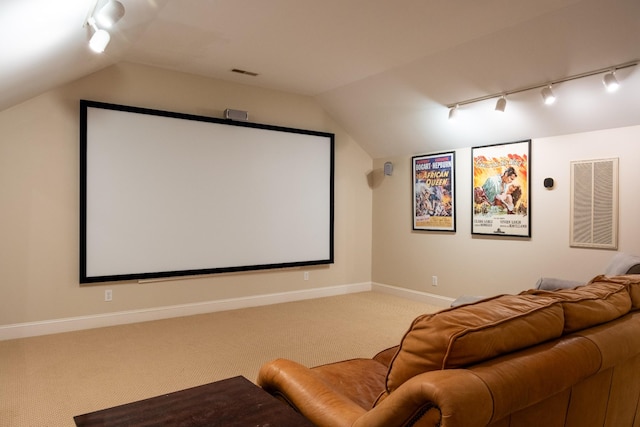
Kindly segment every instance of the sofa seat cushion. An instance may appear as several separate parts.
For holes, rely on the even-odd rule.
[[[563,310],[556,298],[527,295],[503,295],[475,303],[464,305],[434,313],[420,316],[414,320],[409,330],[404,336],[397,352],[391,362],[386,382],[386,392],[392,392],[407,380],[418,374],[434,370],[463,367],[558,337],[562,334],[564,323]]]
[[[553,291],[534,290],[522,292],[523,294],[541,296],[549,298],[558,298],[564,310],[564,326],[563,333],[566,334],[604,323],[618,318],[629,312],[631,308],[631,299],[626,286],[620,283],[601,281],[597,277],[588,284],[571,289],[564,289]]]
[[[373,359],[352,359],[339,362],[318,366],[311,369],[320,376],[319,377],[333,389],[354,402],[366,410],[371,409],[373,404],[384,389],[384,384],[387,371],[387,366]]]

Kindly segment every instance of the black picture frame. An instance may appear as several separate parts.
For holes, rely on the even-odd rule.
[[[412,157],[413,205],[413,230],[456,232],[455,179],[455,152],[444,152],[435,154],[421,155]]]
[[[472,147],[472,222],[471,226],[472,234],[481,235],[510,236],[531,238],[531,194],[530,183],[531,139],[519,141],[478,147]]]

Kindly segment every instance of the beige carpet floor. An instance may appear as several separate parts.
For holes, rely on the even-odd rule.
[[[398,344],[413,318],[422,313],[438,311],[437,307],[380,293],[361,293],[178,318],[0,342],[0,427],[74,426],[73,416],[239,375],[254,382],[261,364],[282,356],[310,366],[358,357],[371,357],[380,350]]]

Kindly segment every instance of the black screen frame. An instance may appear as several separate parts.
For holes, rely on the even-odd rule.
[[[138,107],[86,100],[80,100],[80,223],[79,274],[80,284],[87,284],[103,282],[140,280],[249,271],[287,268],[331,264],[334,263],[334,215],[335,135],[331,133],[256,123],[224,119]],[[293,261],[208,267],[187,269],[180,268],[157,271],[144,271],[95,275],[88,271],[87,264],[89,258],[88,249],[88,221],[87,202],[91,184],[88,181],[88,147],[91,143],[88,139],[90,125],[88,115],[89,109],[102,109],[122,112],[156,116],[182,120],[243,128],[250,128],[268,132],[280,132],[297,134],[302,136],[307,135],[326,138],[329,144],[330,167],[329,176],[328,224],[329,228],[326,235],[329,240],[328,245],[328,253],[324,256],[313,259],[304,259]]]

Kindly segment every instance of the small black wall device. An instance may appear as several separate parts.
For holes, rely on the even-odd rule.
[[[553,188],[554,184],[554,182],[553,178],[545,178],[544,181],[544,187],[547,188]]]

